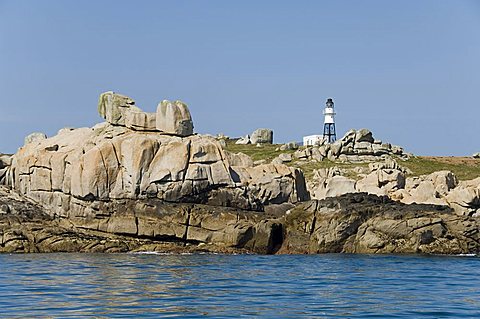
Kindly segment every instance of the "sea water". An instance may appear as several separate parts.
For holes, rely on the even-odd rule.
[[[480,318],[480,258],[468,256],[447,257],[443,256],[357,255],[328,254],[322,255],[286,255],[272,256],[250,255],[198,255],[120,254],[4,254],[0,256],[0,317],[5,318],[218,318],[472,318]]]

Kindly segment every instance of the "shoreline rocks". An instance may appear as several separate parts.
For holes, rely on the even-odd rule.
[[[363,193],[345,195],[320,201],[316,200],[300,204],[287,215],[285,223],[286,234],[285,241],[278,253],[413,253],[440,254],[458,254],[471,253],[478,254],[480,249],[480,219],[471,217],[454,215],[449,207],[443,206],[412,204],[404,204],[393,201],[384,196],[380,197]]]
[[[361,193],[305,202],[276,212],[257,212],[195,204],[178,204],[166,203],[157,199],[133,200],[117,200],[95,203],[88,215],[64,216],[51,216],[38,204],[4,187],[0,187],[0,252],[130,252],[153,251],[172,253],[195,252],[280,254],[345,253],[414,253],[437,254],[478,254],[480,250],[479,218],[455,215],[447,206],[402,204],[383,197]]]

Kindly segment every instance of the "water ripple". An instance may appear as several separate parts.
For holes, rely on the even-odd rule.
[[[11,318],[175,318],[256,318],[465,318],[480,318],[480,258],[470,257],[335,255],[290,256],[220,255],[99,254],[33,254],[29,255],[0,255],[0,317]]]

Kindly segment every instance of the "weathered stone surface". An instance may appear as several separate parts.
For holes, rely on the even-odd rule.
[[[188,136],[193,134],[193,123],[190,112],[186,104],[180,101],[172,101],[165,100],[160,102],[157,108],[156,119],[156,128],[160,131],[170,134],[181,136]]]
[[[392,159],[394,157],[407,158],[410,156],[404,153],[403,148],[396,146],[392,146],[387,143],[383,143],[379,140],[373,139],[372,133],[366,129],[362,129],[357,131],[352,129],[345,134],[342,138],[330,144],[326,144],[318,146],[308,147],[306,149],[297,151],[294,156],[300,158],[307,160],[314,160],[321,161],[326,158],[332,161],[355,163],[375,162]]]
[[[445,197],[446,201],[454,208],[457,214],[471,216],[477,213],[480,208],[480,177],[472,180],[459,182],[457,186],[448,193]]]
[[[342,194],[363,192],[382,196],[386,195],[393,199],[406,204],[426,204],[450,206],[457,215],[474,216],[480,208],[480,178],[468,181],[459,182],[454,174],[449,171],[440,171],[427,175],[406,178],[405,174],[406,170],[401,167],[395,162],[390,159],[382,163],[378,162],[369,164],[370,173],[356,181],[340,176],[344,173],[336,167],[325,170],[316,170],[312,181],[309,182],[309,189],[314,199],[321,199],[338,196]]]
[[[284,226],[285,230],[285,240],[279,253],[329,253],[333,252],[356,253],[420,253],[443,254],[478,253],[480,249],[480,224],[478,219],[454,215],[449,208],[444,206],[422,205],[413,204],[407,205],[392,201],[385,197],[380,197],[361,193],[346,195],[321,201],[313,201],[301,204],[291,211],[286,217]]]
[[[226,150],[225,154],[229,164],[232,166],[246,167],[250,167],[254,166],[254,163],[251,157],[241,152],[237,153],[227,152]]]
[[[75,199],[67,203],[68,209],[62,218],[45,213],[43,208],[10,190],[0,187],[0,252],[115,252],[138,251],[181,252],[209,251],[228,253],[248,252],[265,253],[422,253],[441,254],[480,253],[480,219],[472,217],[455,215],[445,206],[403,204],[381,197],[362,193],[345,195],[320,201],[310,201],[271,214],[194,204],[169,204],[157,199],[128,199],[87,202]],[[43,203],[47,202],[52,195],[41,197]]]
[[[142,112],[139,108],[135,106],[135,101],[129,97],[109,91],[101,94],[99,98],[98,107],[98,112],[102,118],[103,118],[109,123],[115,125],[120,125],[124,126],[125,124],[127,113],[129,110],[138,112]]]
[[[405,188],[405,176],[403,172],[399,170],[395,169],[380,169],[373,171],[365,177],[357,182],[356,191],[379,195],[386,195],[393,191]]]
[[[130,110],[126,112],[125,125],[126,127],[134,130],[143,131],[156,131],[156,113],[150,113],[139,111],[134,111]]]
[[[288,153],[281,153],[277,158],[279,159],[281,163],[287,163],[292,161],[292,154]]]
[[[356,192],[355,188],[356,182],[353,180],[346,177],[337,175],[327,179],[316,188],[314,192],[314,198],[321,198],[334,197],[349,193],[353,193]]]
[[[32,143],[37,143],[42,141],[46,139],[47,137],[44,133],[38,132],[34,132],[25,137],[24,144],[26,145]]]
[[[21,148],[13,157],[13,163],[10,170],[13,176],[11,185],[23,194],[36,199],[55,192],[86,201],[96,200],[158,198],[170,202],[184,202],[209,203],[215,205],[238,207],[244,209],[263,210],[265,205],[309,199],[302,174],[283,165],[261,165],[254,169],[252,160],[246,155],[227,155],[215,137],[193,135],[184,138],[147,131],[135,131],[122,126],[115,126],[105,123],[91,128],[74,129],[36,143],[28,144]],[[57,214],[63,214],[61,209]]]
[[[314,174],[313,182],[310,183],[310,189],[315,199],[323,199],[329,197],[333,197],[349,193],[354,193],[363,192],[378,195],[388,195],[396,191],[405,187],[405,174],[400,169],[383,168],[386,167],[398,167],[393,163],[387,162],[383,164],[370,165],[371,172],[360,179],[358,181],[342,176],[342,171],[336,167],[322,170],[316,170]]]
[[[0,152],[0,169],[2,169],[11,166],[12,162],[12,155],[10,154],[1,154]]]
[[[355,141],[356,143],[365,142],[370,143],[368,144],[374,143],[374,139],[372,133],[372,132],[367,129],[364,128],[357,131],[355,137]]]
[[[294,142],[289,142],[279,147],[280,151],[292,150],[296,150],[300,147],[299,146],[297,143],[293,141]]]
[[[196,251],[231,252],[252,252],[268,254],[275,253],[282,245],[282,224],[274,218],[263,214],[202,205],[182,204],[172,205],[156,200],[126,200],[103,202],[93,202],[88,206],[78,207],[68,212],[64,219],[59,219],[46,214],[43,208],[25,198],[5,188],[0,187],[0,252],[100,252],[157,251],[173,252]],[[94,211],[88,207],[95,207]]]
[[[273,130],[264,128],[259,128],[252,133],[250,137],[250,140],[252,144],[258,144],[256,143],[263,144],[272,144],[273,142]]]

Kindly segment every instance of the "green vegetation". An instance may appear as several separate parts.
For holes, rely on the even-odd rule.
[[[430,174],[436,171],[448,170],[454,173],[459,180],[468,180],[480,177],[480,160],[466,157],[413,157],[406,161],[398,161],[399,164],[407,168],[412,172],[410,176],[416,176]]]
[[[227,150],[231,152],[236,153],[240,152],[250,156],[254,161],[261,160],[265,160],[268,162],[270,162],[281,153],[289,153],[293,154],[295,152],[294,150],[284,151],[274,151],[282,145],[276,144],[264,144],[260,147],[251,144],[243,145],[239,145],[235,144],[235,140],[227,140]]]
[[[468,157],[413,157],[408,160],[397,159],[397,162],[402,166],[409,169],[409,176],[416,176],[430,174],[436,171],[447,170],[453,172],[459,180],[468,180],[480,177],[480,159],[475,159]],[[315,169],[329,168],[335,166],[346,171],[345,176],[356,179],[359,177],[355,168],[363,168],[368,167],[368,163],[349,163],[333,162],[325,159],[323,162],[307,161],[303,161],[293,158],[293,161],[287,165],[298,167],[302,169],[307,180],[311,179]],[[295,150],[279,151],[275,151],[282,145],[278,144],[269,145],[265,144],[260,147],[253,145],[238,145],[232,140],[227,140],[227,150],[234,153],[241,152],[250,156],[255,161],[264,160],[268,163],[270,162],[281,153],[288,153],[293,154]]]

